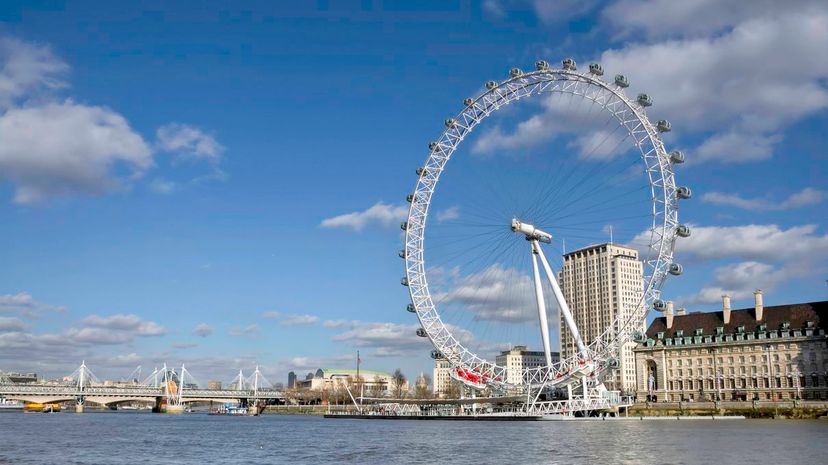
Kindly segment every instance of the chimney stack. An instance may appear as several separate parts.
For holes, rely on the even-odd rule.
[[[761,289],[756,289],[754,293],[755,301],[755,313],[756,321],[761,321],[763,318],[763,294]]]
[[[687,315],[687,311],[686,308],[683,307],[679,309],[676,315],[679,316],[683,316]]]
[[[723,305],[723,321],[725,325],[730,324],[731,310],[731,299],[729,295],[726,294],[722,295]]]
[[[673,325],[673,302],[671,301],[667,301],[666,304],[665,314],[666,320],[667,330],[671,329]]]

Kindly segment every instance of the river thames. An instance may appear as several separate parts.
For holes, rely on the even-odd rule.
[[[204,414],[166,415],[143,413],[36,414],[0,413],[0,464],[171,464],[346,463],[388,464],[474,463],[627,464],[692,464],[823,463],[828,453],[828,421],[744,420],[677,420],[578,422],[480,422],[333,420],[307,416],[214,417]]]

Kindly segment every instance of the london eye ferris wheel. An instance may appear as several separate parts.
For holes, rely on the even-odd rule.
[[[559,69],[539,60],[534,71],[510,70],[507,80],[487,82],[478,96],[464,99],[460,113],[446,120],[440,136],[429,144],[427,161],[417,169],[417,183],[407,198],[410,205],[407,221],[403,222],[405,275],[401,283],[408,287],[411,301],[407,308],[419,319],[418,335],[431,339],[435,355],[449,360],[454,378],[474,387],[530,388],[563,386],[585,377],[595,379],[606,370],[617,367],[620,345],[644,340],[640,330],[650,309],[664,310],[659,291],[668,275],[680,275],[683,267],[672,260],[676,238],[689,236],[690,229],[678,221],[678,202],[691,196],[690,188],[675,185],[674,167],[685,160],[681,150],[666,151],[664,141],[672,126],[665,120],[651,121],[646,114],[653,101],[649,95],[627,96],[628,79],[620,74],[606,80],[601,64],[594,63],[581,72],[573,59],[565,59]],[[610,239],[636,250],[643,269],[639,292],[625,310],[589,338],[583,337],[562,289],[579,283],[560,281],[565,252]],[[536,349],[543,362],[521,367],[519,376],[507,376],[510,369],[496,354],[516,343]],[[558,359],[552,356],[563,327],[576,345],[572,354]]]

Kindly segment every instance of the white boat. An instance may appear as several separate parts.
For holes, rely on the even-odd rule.
[[[24,406],[22,402],[14,400],[9,400],[4,398],[0,398],[0,410],[23,410]]]

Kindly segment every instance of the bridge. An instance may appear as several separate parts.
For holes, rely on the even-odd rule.
[[[154,411],[176,413],[182,411],[187,403],[200,402],[233,402],[258,408],[268,402],[284,400],[282,392],[274,390],[261,373],[258,367],[250,377],[245,378],[241,371],[234,381],[235,389],[202,389],[182,364],[180,372],[166,367],[166,363],[161,370],[154,370],[152,374],[142,382],[123,383],[111,385],[97,379],[83,362],[79,368],[62,383],[14,383],[9,378],[0,376],[0,397],[32,403],[45,403],[75,402],[77,412],[81,412],[88,401],[105,407],[127,402],[148,402],[154,405]]]

